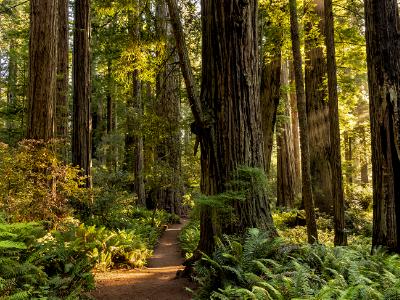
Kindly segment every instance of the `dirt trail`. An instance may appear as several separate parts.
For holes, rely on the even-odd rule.
[[[182,264],[183,260],[177,239],[179,233],[185,222],[182,224],[170,225],[161,238],[158,247],[156,248],[153,256],[149,261],[148,267],[140,270],[119,270],[103,273],[96,274],[97,289],[91,295],[98,300],[103,300],[107,299],[111,300],[124,299],[129,300],[133,299],[138,300],[186,300],[191,299],[190,293],[185,290],[185,287],[194,287],[187,279],[181,278],[176,278],[176,271],[183,268]]]

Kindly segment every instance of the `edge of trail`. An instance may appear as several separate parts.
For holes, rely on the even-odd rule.
[[[184,260],[181,255],[181,250],[178,243],[178,236],[181,229],[188,221],[182,219],[180,224],[169,225],[161,237],[152,257],[149,260],[147,268],[130,270],[114,270],[107,272],[95,274],[97,288],[90,295],[98,300],[136,299],[139,300],[184,300],[191,299],[191,293],[186,290],[187,287],[194,289],[194,284],[185,278],[176,278],[176,272],[184,268],[182,264]]]

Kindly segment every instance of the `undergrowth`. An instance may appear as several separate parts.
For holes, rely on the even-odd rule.
[[[371,255],[369,246],[330,247],[321,245],[298,245],[290,244],[281,239],[275,239],[269,238],[268,234],[257,229],[250,229],[244,238],[238,238],[225,236],[219,243],[216,250],[211,257],[206,255],[195,265],[196,279],[200,286],[195,299],[366,299],[400,299],[400,258],[396,255],[389,255],[380,249]]]
[[[200,239],[200,224],[199,220],[191,220],[190,222],[183,227],[179,236],[179,241],[184,257],[187,259],[191,257],[196,249]]]

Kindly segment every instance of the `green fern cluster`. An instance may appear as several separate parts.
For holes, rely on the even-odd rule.
[[[206,255],[196,265],[196,278],[201,287],[197,294],[196,299],[366,299],[400,299],[400,258],[396,255],[389,255],[380,250],[371,255],[368,248],[363,246],[331,248],[320,245],[290,245],[279,239],[270,239],[268,234],[256,229],[250,229],[244,238],[224,237],[223,241],[219,241],[217,249],[211,257]]]
[[[57,231],[49,233],[40,225],[36,223],[15,223],[13,224],[0,224],[0,299],[77,299],[84,291],[94,287],[94,281],[91,272],[95,261],[84,251],[83,242],[76,239],[74,228],[61,232]]]
[[[179,241],[182,251],[185,256],[186,259],[190,258],[193,254],[193,253],[196,249],[200,239],[200,224],[199,220],[191,220],[190,222],[183,227],[179,236]]]
[[[45,232],[42,227],[35,223],[18,223],[12,225],[0,224],[0,299],[27,299],[37,290],[37,286],[44,285],[47,279],[47,276],[40,267],[33,263],[31,255],[33,248],[33,244],[38,236],[43,236]]]

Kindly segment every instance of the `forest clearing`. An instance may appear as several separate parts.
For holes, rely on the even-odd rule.
[[[399,4],[392,0],[0,0],[0,300],[39,299],[238,300],[335,299],[400,300],[400,27]]]

